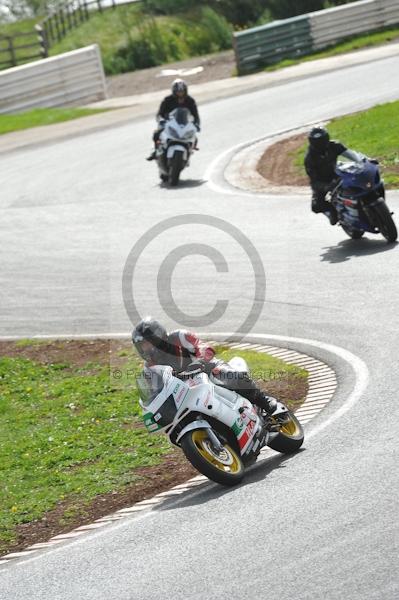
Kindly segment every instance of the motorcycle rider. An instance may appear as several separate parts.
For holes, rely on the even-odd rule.
[[[200,341],[195,334],[182,330],[178,330],[168,333],[164,327],[156,320],[151,317],[146,317],[137,324],[132,333],[132,341],[136,350],[146,363],[144,369],[157,365],[168,365],[174,369],[176,376],[190,377],[204,370],[216,385],[220,385],[236,392],[264,410],[267,414],[271,414],[277,406],[277,401],[273,398],[268,396],[259,389],[247,373],[237,372],[225,362],[215,359],[215,353],[213,349]]]
[[[181,79],[176,79],[173,83],[171,89],[172,93],[164,98],[159,108],[156,118],[158,122],[158,126],[153,135],[153,140],[155,147],[153,151],[147,159],[149,161],[156,159],[156,148],[160,137],[170,113],[177,108],[187,108],[193,116],[194,120],[194,124],[198,132],[200,131],[200,119],[196,102],[188,93],[188,87],[185,81]]]
[[[338,183],[340,179],[336,176],[335,169],[338,156],[342,155],[351,160],[358,162],[361,158],[359,154],[349,149],[341,143],[336,141],[331,140],[328,132],[325,128],[319,127],[314,127],[310,132],[308,136],[309,145],[307,151],[304,162],[306,172],[310,180],[310,184],[312,189],[312,199],[311,208],[313,212],[318,213],[323,212],[329,219],[331,225],[335,225],[338,219],[336,210],[332,203],[325,199],[327,192],[332,190]]]

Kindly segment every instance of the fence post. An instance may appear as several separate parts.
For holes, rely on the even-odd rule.
[[[74,26],[75,27],[77,27],[79,23],[78,20],[77,16],[77,12],[74,4],[73,3],[71,7],[72,11],[72,18]]]
[[[41,47],[41,50],[42,58],[47,58],[48,56],[48,38],[46,28],[42,26],[45,23],[41,24],[37,24],[36,23],[35,28],[38,34],[39,43]]]
[[[57,39],[58,43],[62,38],[60,28],[58,14],[58,12],[57,11],[54,15],[55,26],[57,35]]]
[[[48,45],[50,48],[50,38],[52,43],[55,39],[54,29],[53,28],[52,16],[50,13],[50,15],[45,21],[47,25],[48,22],[48,31],[49,35],[47,39]]]
[[[84,11],[86,19],[87,21],[89,18],[89,12],[87,2],[87,0],[84,0]]]
[[[8,42],[8,49],[10,56],[11,65],[13,66],[17,66],[17,60],[12,36],[4,36],[7,38]]]
[[[69,31],[70,30],[72,29],[72,24],[71,11],[71,7],[69,2],[65,7],[66,11],[67,21]]]
[[[59,14],[60,14],[60,18],[62,30],[62,37],[65,37],[66,33],[66,27],[65,23],[64,12],[63,8],[61,8]]]
[[[99,11],[102,12],[103,8],[102,10],[101,0],[97,0],[97,3]]]
[[[81,2],[81,0],[78,0],[78,10],[77,8],[79,15],[79,20],[81,24],[84,20],[84,16],[82,7]]]

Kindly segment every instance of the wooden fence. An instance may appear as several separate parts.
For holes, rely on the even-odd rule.
[[[16,33],[12,35],[0,35],[0,69],[10,68],[39,58],[46,58],[48,55],[48,48],[39,30],[33,30],[32,32],[24,33]]]
[[[90,18],[90,12],[95,11],[103,12],[103,10],[110,8],[114,8],[121,5],[140,2],[143,0],[73,0],[73,1],[63,4],[55,11],[50,14],[36,26],[40,31],[41,38],[48,49],[55,43],[60,41],[73,29]]]
[[[121,5],[140,2],[143,0],[73,0],[62,5],[55,11],[48,15],[44,20],[37,24],[31,32],[25,33],[15,33],[11,35],[0,35],[0,70],[20,65],[35,60],[48,57],[50,47],[61,40],[73,29],[89,19],[92,12],[97,11],[102,12],[109,8],[114,8]]]

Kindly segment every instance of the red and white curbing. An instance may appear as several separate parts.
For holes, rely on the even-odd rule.
[[[331,400],[336,389],[337,383],[335,372],[324,363],[308,355],[276,346],[246,343],[229,343],[228,346],[232,349],[252,350],[270,355],[285,362],[302,368],[308,371],[308,392],[305,401],[295,413],[301,423],[305,424],[312,420]],[[31,556],[36,552],[43,549],[50,548],[65,541],[72,540],[126,517],[152,508],[161,504],[165,499],[179,495],[204,483],[209,481],[205,476],[199,475],[182,484],[178,485],[151,498],[141,501],[130,507],[121,509],[111,514],[98,519],[93,523],[81,526],[67,533],[56,535],[47,542],[39,543],[30,546],[23,551],[11,553],[0,558],[0,565],[8,563],[15,559]],[[261,454],[270,452],[269,448],[263,448]]]

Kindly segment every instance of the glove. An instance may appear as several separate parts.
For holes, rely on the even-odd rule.
[[[369,162],[373,164],[378,165],[379,163],[379,161],[378,160],[373,158],[369,158]]]
[[[200,362],[194,362],[189,364],[185,370],[178,373],[177,376],[182,379],[188,379],[194,377],[204,371],[203,366]]]

